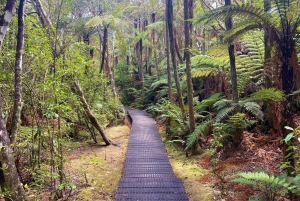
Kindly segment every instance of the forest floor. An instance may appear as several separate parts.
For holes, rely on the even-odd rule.
[[[177,177],[181,178],[183,182],[190,201],[245,201],[258,192],[250,186],[231,182],[235,174],[242,171],[258,171],[262,170],[272,174],[279,175],[280,171],[279,167],[283,157],[282,149],[280,145],[280,139],[273,135],[264,135],[258,130],[243,133],[243,140],[241,144],[237,149],[233,149],[230,144],[224,146],[216,155],[212,156],[204,151],[199,155],[186,157],[181,144],[177,142],[168,142],[164,136],[164,127],[158,124],[172,167]],[[122,171],[130,130],[129,124],[125,122],[127,124],[111,127],[106,130],[108,134],[119,146],[113,146],[96,145],[89,140],[75,143],[71,142],[66,147],[65,156],[66,160],[65,173],[68,181],[76,187],[69,193],[68,198],[63,200],[78,201],[88,201],[99,200],[108,201],[113,200]],[[45,190],[35,190],[31,189],[29,193],[32,200],[45,201],[50,200],[52,193]],[[283,195],[278,201],[288,201]],[[201,147],[205,150],[205,144]]]

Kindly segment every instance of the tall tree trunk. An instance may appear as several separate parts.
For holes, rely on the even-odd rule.
[[[115,35],[113,34],[112,42],[113,56],[112,55],[113,61],[113,66],[111,70],[111,75],[112,73],[111,80],[111,84],[115,100],[117,98],[117,94],[115,84],[115,72],[114,74],[116,67],[116,65],[117,61],[116,63],[115,48]]]
[[[187,83],[188,93],[187,98],[188,96],[189,113],[189,117],[190,133],[192,133],[195,129],[195,118],[194,114],[193,93],[193,86],[191,68],[191,56],[190,51],[192,47],[190,36],[192,29],[192,23],[187,20],[193,18],[193,0],[187,0],[185,1],[184,2],[184,25],[185,45],[185,50],[184,50],[186,66]],[[199,148],[198,139],[193,146],[192,149],[192,154],[196,154]]]
[[[35,10],[38,15],[40,22],[41,22],[43,27],[47,27],[52,24],[52,23],[47,14],[43,8],[42,3],[41,4],[40,0],[32,0],[31,2]]]
[[[112,141],[107,135],[104,129],[100,124],[95,116],[90,109],[90,108],[85,98],[82,90],[78,81],[75,81],[73,87],[71,88],[73,92],[77,94],[78,95],[80,99],[83,104],[83,106],[85,110],[87,116],[91,122],[92,124],[99,132],[106,145],[110,145],[112,142]]]
[[[0,17],[0,49],[1,49],[7,31],[9,27],[9,25],[16,11],[16,0],[7,0],[6,5],[3,11],[4,15],[3,13]]]
[[[8,191],[11,192],[11,200],[23,200],[27,201],[29,200],[26,194],[20,181],[19,177],[15,163],[13,151],[10,145],[11,143],[6,128],[6,124],[7,118],[4,118],[3,115],[2,103],[4,102],[4,98],[0,91],[0,185],[2,192]],[[2,47],[3,41],[12,17],[15,11],[16,1],[12,1],[8,0],[2,16],[0,16],[0,26],[1,30],[0,39],[0,48]],[[19,19],[24,20],[24,12],[25,0],[21,0],[20,3],[18,15]],[[22,31],[23,27],[21,26],[18,31],[18,36],[22,39]],[[22,44],[18,43],[18,47],[22,47]],[[24,23],[20,21],[21,25]],[[21,97],[20,94],[17,95]]]
[[[143,42],[141,38],[138,43],[138,64],[139,78],[141,82],[142,86],[142,102],[144,102],[145,93],[144,90],[144,79],[143,62]],[[139,26],[139,31],[142,31],[141,19],[140,18],[138,22]]]
[[[230,61],[231,76],[232,92],[232,98],[234,102],[238,102],[238,98],[237,81],[236,65],[235,63],[234,46],[232,43],[234,41],[230,41],[232,42],[229,44],[228,50]],[[225,20],[226,30],[228,30],[232,29],[233,25],[232,24],[232,19],[233,18],[229,17]],[[225,6],[230,5],[231,5],[231,0],[225,0]]]
[[[109,55],[108,48],[107,46],[106,53],[106,65],[105,63],[106,69],[106,73],[107,73],[110,80],[110,85],[111,85],[114,98],[118,97],[117,96],[115,85],[115,81],[114,79],[113,72],[110,66]]]
[[[157,80],[160,80],[160,75],[158,63],[157,52],[156,47],[157,49],[156,44],[155,30],[153,28],[152,30],[152,34],[151,32],[152,38],[153,48],[155,63],[155,67],[157,74]],[[157,14],[153,13],[151,15],[151,22],[154,23],[156,22],[156,15]]]
[[[186,58],[182,58],[179,48],[178,44],[178,40],[176,39],[177,37],[177,33],[176,29],[174,29],[174,33],[175,43],[175,48],[178,59],[180,64],[184,64],[183,63],[185,59]]]
[[[166,5],[167,12],[167,16],[166,20],[168,24],[168,28],[169,34],[168,32],[170,44],[170,50],[172,62],[174,73],[175,83],[177,90],[177,92],[179,103],[183,117],[185,118],[185,112],[183,99],[180,85],[180,81],[179,76],[178,69],[176,61],[175,42],[173,28],[173,7],[172,0],[166,0],[167,4]]]
[[[231,81],[232,95],[232,99],[234,103],[237,103],[238,101],[238,97],[237,80],[237,76],[235,60],[234,48],[233,41],[230,41],[229,43],[228,50],[230,62],[231,76]],[[237,147],[240,143],[242,139],[242,132],[238,129],[239,130],[235,131],[234,138],[234,142]],[[226,28],[227,32],[228,30],[232,29],[233,25],[232,19],[231,17],[227,17],[225,21]],[[231,0],[225,0],[225,6],[230,5],[231,5]],[[238,109],[236,108],[235,110],[237,111]]]
[[[168,97],[170,102],[173,103],[172,96],[172,80],[170,60],[170,46],[169,35],[169,31],[167,19],[167,8],[166,10],[166,14],[165,12],[166,18],[166,26],[165,24],[166,28],[166,51],[167,63],[167,67],[168,83]]]
[[[270,63],[271,55],[271,48],[269,40],[269,29],[264,31],[264,45],[265,49],[264,54],[264,62],[265,66],[269,61]],[[274,123],[273,122],[273,110],[274,106],[270,104],[268,104],[267,107],[267,121],[271,129],[272,128],[273,128]],[[270,88],[273,86],[271,77],[269,76],[265,76],[265,82],[266,88]],[[264,11],[267,12],[271,9],[271,4],[270,0],[264,0]]]
[[[22,82],[21,78],[22,72],[22,61],[23,55],[22,51],[24,46],[24,7],[26,2],[25,1],[27,0],[22,0],[20,3],[18,11],[18,26],[17,43],[16,52],[15,73],[15,81],[14,102],[13,115],[11,127],[10,138],[11,143],[14,143],[17,132],[21,119],[20,119],[22,107]]]
[[[108,38],[108,27],[106,26],[104,26],[103,41],[103,43],[101,44],[103,44],[101,56],[102,56],[101,58],[100,73],[102,73],[103,72],[105,59],[106,57],[105,58],[107,48]]]
[[[4,100],[4,99],[0,91],[0,184],[2,192],[9,191],[11,194],[11,199],[7,199],[7,200],[24,201],[22,200],[28,201],[30,201],[29,200],[24,190],[21,182],[20,181],[16,166],[15,165],[15,161],[13,155],[13,151],[10,145],[10,140],[5,126],[6,124],[7,118],[3,118],[2,102],[3,104]]]

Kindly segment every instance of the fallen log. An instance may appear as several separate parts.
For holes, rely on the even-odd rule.
[[[106,145],[110,145],[112,142],[112,141],[107,135],[104,129],[100,124],[95,116],[91,110],[85,98],[82,90],[78,81],[75,81],[71,89],[74,93],[78,95],[82,103],[85,110],[87,116],[91,123],[99,132]]]

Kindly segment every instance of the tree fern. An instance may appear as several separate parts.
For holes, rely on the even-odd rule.
[[[197,125],[196,129],[192,133],[188,135],[186,142],[186,146],[185,151],[189,149],[193,144],[197,142],[198,139],[201,134],[205,133],[209,126],[212,124],[213,120],[206,120],[208,121],[201,122],[201,123]]]
[[[260,32],[253,31],[244,35],[242,38],[243,41],[242,44],[244,47],[247,54],[241,52],[237,52],[236,57],[236,63],[238,78],[238,92],[240,93],[244,90],[245,86],[251,82],[258,83],[263,83],[263,76],[264,54],[264,44],[262,39],[264,35]]]

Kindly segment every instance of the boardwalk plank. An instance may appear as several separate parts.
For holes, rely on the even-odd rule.
[[[132,125],[126,157],[123,171],[123,175],[119,182],[117,192],[115,197],[115,201],[160,201],[169,200],[188,201],[188,198],[181,180],[175,176],[169,161],[155,122],[145,111],[137,110],[133,110],[126,108],[130,115]]]

